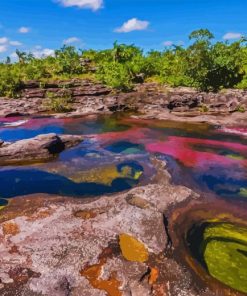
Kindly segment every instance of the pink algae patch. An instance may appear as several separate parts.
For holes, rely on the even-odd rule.
[[[149,138],[150,129],[146,128],[132,128],[126,131],[116,132],[110,132],[92,136],[94,138],[101,142],[115,141],[122,140],[130,140],[131,142],[135,142],[140,143]]]
[[[231,159],[223,155],[219,155],[216,153],[212,153],[204,151],[199,151],[195,150],[194,145],[209,146],[220,148],[225,148],[234,150],[240,152],[246,152],[247,148],[245,145],[234,143],[224,142],[212,140],[200,139],[189,138],[173,137],[169,137],[167,141],[154,142],[146,145],[147,151],[155,153],[156,152],[168,155],[173,157],[182,163],[186,166],[191,167],[202,167],[214,164],[227,166],[241,163],[241,165],[247,166],[247,160]]]
[[[235,134],[245,136],[247,136],[247,128],[243,127],[226,127],[228,128],[224,128],[220,129],[221,132],[226,133]]]

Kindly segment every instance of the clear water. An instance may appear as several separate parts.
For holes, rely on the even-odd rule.
[[[5,167],[0,167],[0,192],[1,204],[5,203],[4,199],[34,193],[45,193],[79,197],[96,196],[106,193],[113,193],[128,189],[139,184],[146,184],[154,173],[154,169],[150,161],[150,155],[154,154],[167,161],[169,169],[175,183],[183,184],[202,192],[212,193],[221,198],[243,201],[247,200],[247,138],[243,135],[229,131],[225,132],[218,127],[214,127],[203,124],[187,124],[174,122],[150,120],[145,121],[119,115],[117,116],[107,116],[70,119],[56,119],[51,117],[26,119],[20,118],[0,119],[0,139],[7,141],[13,141],[30,138],[38,135],[50,133],[84,135],[85,139],[81,144],[60,154],[54,161],[41,164]]]

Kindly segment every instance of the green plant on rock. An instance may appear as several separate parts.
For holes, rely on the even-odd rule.
[[[205,113],[209,111],[209,107],[207,105],[203,104],[199,107],[199,111],[203,113]]]
[[[236,109],[236,111],[241,113],[245,113],[246,111],[245,107],[243,105],[239,105]]]
[[[71,102],[72,103],[73,103],[73,99],[72,98],[71,93],[67,92],[67,93],[65,92],[60,95],[57,94],[52,92],[48,92],[46,93],[47,99],[45,105],[49,110],[60,113],[73,111],[72,110]]]
[[[22,84],[20,72],[12,65],[6,65],[0,64],[0,96],[8,97],[13,98],[17,97]]]
[[[114,62],[110,63],[103,63],[98,71],[97,75],[98,79],[107,85],[115,89],[127,91],[132,89],[133,88],[132,77],[128,69],[122,64],[118,62]]]

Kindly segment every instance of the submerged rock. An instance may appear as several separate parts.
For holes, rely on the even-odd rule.
[[[7,165],[19,163],[34,162],[43,161],[47,161],[53,158],[60,153],[66,149],[77,145],[84,140],[82,136],[67,135],[63,135],[59,136],[55,134],[47,134],[45,135],[40,135],[34,138],[22,140],[12,143],[3,143],[0,147],[0,165]]]

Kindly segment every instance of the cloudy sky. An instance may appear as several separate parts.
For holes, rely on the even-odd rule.
[[[126,43],[134,43],[146,50],[153,49],[161,49],[172,44],[188,44],[187,36],[192,30],[200,28],[208,28],[213,32],[218,40],[234,40],[247,33],[247,20],[246,16],[247,6],[247,0],[0,0],[1,9],[0,20],[0,59],[4,59],[8,55],[13,57],[16,49],[33,52],[37,56],[48,55],[52,54],[54,49],[59,48],[64,44],[70,44],[82,48],[91,48],[100,49],[110,47],[115,40]]]

